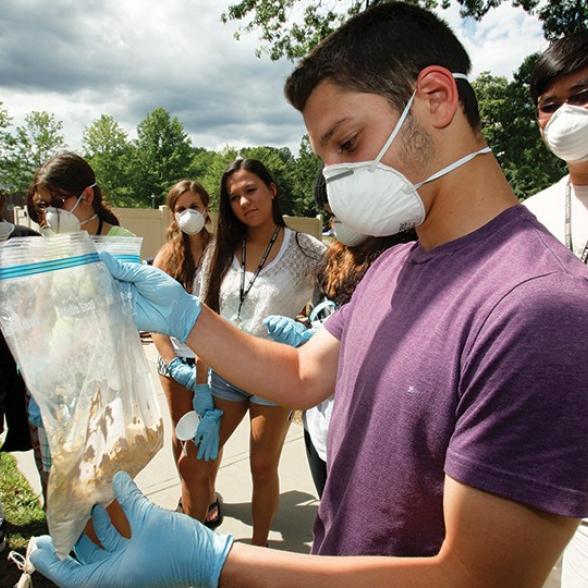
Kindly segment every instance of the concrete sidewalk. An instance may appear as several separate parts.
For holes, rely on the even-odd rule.
[[[310,474],[305,453],[302,427],[293,422],[288,432],[283,451],[279,471],[281,486],[279,509],[272,526],[269,541],[272,548],[308,553],[312,539],[312,527],[318,503],[316,492]],[[219,532],[230,532],[239,540],[249,541],[252,535],[251,498],[252,487],[249,466],[249,423],[246,417],[225,446],[223,459],[218,475],[217,490],[223,497],[224,523],[218,528]],[[153,344],[145,344],[144,348],[150,367],[151,372],[159,391],[158,397],[164,422],[165,440],[163,448],[137,478],[137,483],[144,493],[154,502],[165,508],[174,509],[180,496],[180,485],[171,450],[171,423],[164,394],[161,389],[156,369],[157,353]],[[26,476],[34,490],[40,494],[40,485],[32,452],[15,453],[19,468]]]

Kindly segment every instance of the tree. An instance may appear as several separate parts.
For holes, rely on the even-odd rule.
[[[295,160],[288,147],[280,148],[265,146],[246,147],[239,149],[231,146],[227,146],[219,152],[200,150],[195,156],[190,169],[193,173],[190,177],[197,179],[202,183],[211,197],[211,208],[217,209],[220,192],[220,183],[223,172],[238,156],[260,160],[269,170],[279,189],[280,206],[283,214],[296,214],[295,193],[296,189],[291,171],[291,167]]]
[[[159,107],[152,111],[137,127],[137,135],[136,148],[133,166],[134,183],[137,200],[151,206],[151,196],[154,195],[160,204],[167,189],[175,182],[185,177],[193,156],[191,142],[183,127],[182,123],[175,117],[171,117],[166,109]]]
[[[22,194],[26,192],[38,168],[53,155],[66,147],[62,130],[62,122],[57,120],[54,115],[43,111],[33,111],[25,116],[24,124],[17,127],[11,141],[10,153],[7,159],[5,179],[8,189],[13,192]]]
[[[131,169],[134,150],[128,139],[127,134],[111,115],[101,115],[84,130],[82,145],[85,156],[96,173],[97,181],[112,204],[121,207],[130,207],[137,206],[139,202],[131,185]]]
[[[314,198],[314,185],[317,176],[320,172],[322,165],[320,160],[313,152],[307,135],[304,135],[301,140],[298,156],[291,167],[291,182],[293,187],[294,209],[294,213],[299,216],[314,216],[321,212],[316,205]]]
[[[9,130],[12,121],[7,111],[3,106],[3,102],[0,102],[0,189],[4,189],[8,188],[8,180],[7,173],[9,168],[10,156],[13,145],[13,140]]]
[[[334,0],[327,5],[321,0],[242,0],[230,6],[221,16],[222,22],[235,21],[244,23],[234,37],[238,39],[243,31],[247,33],[258,30],[262,46],[256,50],[258,57],[267,52],[273,61],[285,57],[292,60],[303,56],[322,39],[350,17],[373,5],[390,0]],[[588,26],[588,3],[584,0],[453,0],[459,2],[461,15],[479,20],[491,10],[505,1],[509,1],[515,6],[520,7],[531,14],[536,14],[543,23],[544,34],[549,40]],[[406,0],[410,3],[430,9],[450,7],[451,0]]]
[[[522,200],[553,183],[565,174],[565,164],[548,150],[542,140],[538,129],[534,107],[529,97],[529,80],[537,55],[528,56],[515,74],[512,83],[503,77],[493,76],[486,72],[481,75],[472,83],[478,98],[483,132],[516,194]]]

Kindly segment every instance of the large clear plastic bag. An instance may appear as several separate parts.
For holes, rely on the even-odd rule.
[[[40,408],[52,455],[52,466],[49,479],[47,507],[48,526],[58,554],[63,558],[67,555],[83,530],[95,502],[108,503],[113,499],[111,482],[115,471],[124,470],[134,477],[162,447],[163,431],[155,387],[132,316],[131,304],[99,259],[94,245],[86,232],[43,237],[15,238],[0,245],[0,325],[29,389]]]

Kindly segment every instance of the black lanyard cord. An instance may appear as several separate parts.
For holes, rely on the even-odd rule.
[[[574,253],[572,237],[571,222],[571,181],[569,178],[566,186],[565,203],[565,243],[567,248],[573,253]],[[580,258],[582,263],[586,264],[588,260],[588,240],[587,240]]]
[[[274,231],[268,244],[261,258],[258,266],[253,276],[245,288],[246,268],[246,239],[243,239],[242,246],[241,275],[240,292],[240,300],[237,315],[240,319],[243,304],[255,281],[263,268],[272,249],[279,235],[281,229],[278,225]]]

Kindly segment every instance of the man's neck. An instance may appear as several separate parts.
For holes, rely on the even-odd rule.
[[[588,161],[584,162],[573,162],[568,164],[568,168],[570,173],[570,177],[571,183],[575,186],[584,186],[588,185]]]
[[[427,210],[425,222],[416,229],[421,246],[426,249],[432,249],[473,232],[486,224],[505,210],[519,203],[493,155],[489,154],[477,157],[469,163],[428,186],[421,188]]]

